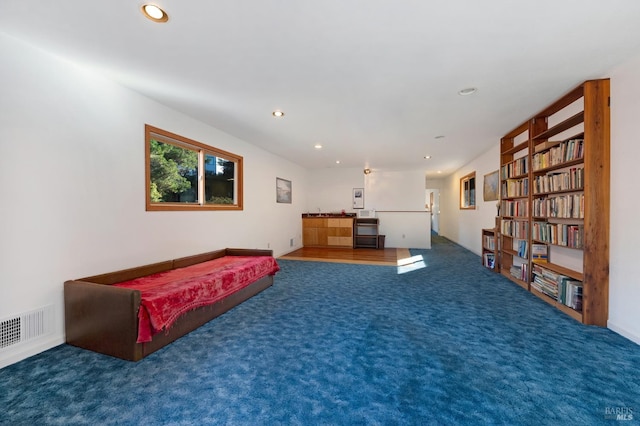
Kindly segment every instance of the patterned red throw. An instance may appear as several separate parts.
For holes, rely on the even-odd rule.
[[[267,256],[226,256],[220,258],[186,267],[147,276],[116,284],[116,286],[139,290],[141,294],[141,305],[138,314],[138,343],[151,341],[154,334],[169,329],[179,316],[190,310],[215,303],[267,275],[273,275],[280,269],[274,257]]]

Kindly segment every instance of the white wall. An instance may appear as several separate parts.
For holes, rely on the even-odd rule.
[[[305,211],[315,213],[319,210],[324,213],[339,212],[343,209],[348,212],[356,212],[352,207],[352,198],[353,188],[364,188],[364,176],[363,169],[359,168],[342,168],[336,167],[332,168],[310,170],[308,176],[308,186],[309,192]],[[365,192],[365,204],[367,201],[367,195]]]
[[[640,55],[616,68],[610,73],[611,83],[611,178],[610,271],[609,320],[608,327],[640,344],[640,280],[637,267],[640,237],[640,228],[637,224],[639,219],[640,205],[636,175],[640,158],[640,146],[638,134],[638,118],[640,114]]]
[[[101,76],[58,59],[0,33],[0,81],[2,85],[0,92],[0,270],[0,320],[51,304],[55,309],[54,332],[44,339],[0,349],[0,367],[64,342],[63,282],[67,280],[225,247],[272,248],[276,256],[301,246],[300,215],[306,206],[307,172],[302,168],[119,86]],[[244,210],[231,212],[145,212],[144,123],[244,156]],[[276,204],[275,175],[293,181],[293,204]]]
[[[425,192],[424,171],[405,171],[401,172],[378,170],[366,176],[361,168],[351,168],[345,169],[337,167],[309,171],[309,192],[307,200],[307,211],[312,212],[339,212],[343,209],[350,213],[359,211],[352,208],[352,198],[353,188],[364,188],[364,209],[376,209],[380,223],[380,232],[386,236],[385,246],[399,248],[430,248],[430,229],[429,218],[424,208]],[[380,207],[394,212],[380,211]],[[407,212],[401,212],[397,210],[407,210]]]
[[[492,148],[457,171],[443,180],[443,185],[440,200],[440,230],[439,234],[455,242],[477,254],[481,255],[481,229],[486,228],[493,228],[495,224],[495,218],[497,214],[497,201],[483,201],[483,188],[484,176],[499,169],[499,143],[497,142]],[[459,193],[460,178],[475,171],[476,173],[476,210],[460,210],[459,205]]]
[[[379,233],[385,236],[385,247],[402,248],[431,249],[431,242],[430,213],[425,211],[396,212],[392,211],[376,212],[379,219]]]
[[[380,223],[380,233],[386,236],[385,247],[408,248],[431,248],[431,238],[430,217],[425,208],[425,172],[421,170],[407,170],[403,171],[387,170],[375,170],[365,177],[365,208],[376,210]]]

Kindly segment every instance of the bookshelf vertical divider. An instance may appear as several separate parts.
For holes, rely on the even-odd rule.
[[[500,206],[497,253],[501,265],[500,272],[515,283],[579,321],[591,325],[605,326],[608,319],[609,222],[610,142],[609,79],[586,81],[505,135],[500,142]]]

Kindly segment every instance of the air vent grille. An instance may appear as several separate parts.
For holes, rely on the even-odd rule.
[[[0,322],[0,348],[4,348],[20,341],[21,331],[21,322],[20,317],[10,319]]]
[[[20,314],[16,316],[0,320],[0,349],[2,349],[24,342],[50,334],[53,330],[53,306],[47,306],[42,308]]]

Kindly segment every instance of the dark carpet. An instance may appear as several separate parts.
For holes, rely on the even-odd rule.
[[[635,424],[640,416],[640,347],[607,329],[581,325],[497,274],[483,268],[478,256],[441,237],[434,236],[432,250],[412,250],[413,255],[423,255],[426,267],[399,275],[395,267],[294,261],[279,261],[282,269],[271,288],[136,364],[63,345],[0,370],[0,423],[15,425],[53,424],[192,425],[424,425],[489,424],[522,425],[587,425],[612,423],[622,413]]]

